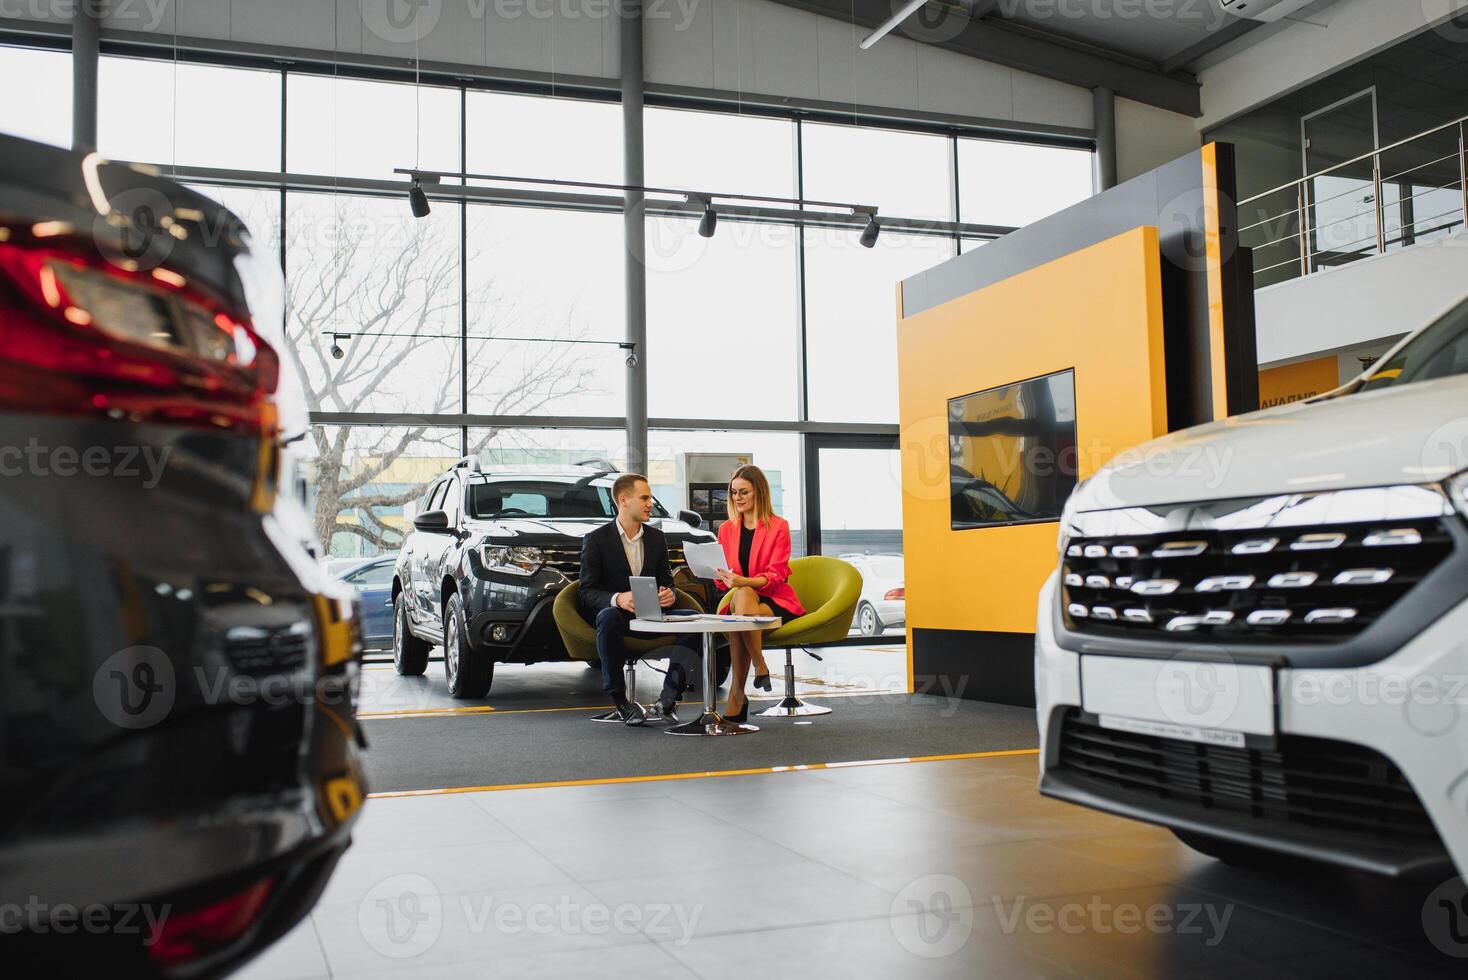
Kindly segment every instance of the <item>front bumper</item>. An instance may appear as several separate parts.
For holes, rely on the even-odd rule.
[[[555,597],[554,593],[542,596],[528,609],[493,609],[471,615],[468,630],[471,647],[477,650],[490,652],[496,662],[529,663],[566,660],[568,655],[554,621],[553,606]],[[498,638],[497,631],[503,633],[503,639]]]
[[[1445,856],[1430,848],[1398,846],[1389,841],[1373,845],[1358,837],[1331,835],[1314,829],[1219,812],[1151,792],[1134,791],[1088,778],[1060,763],[1060,732],[1066,716],[1081,709],[1080,655],[1059,645],[1054,629],[1057,576],[1052,576],[1041,592],[1036,638],[1036,694],[1041,743],[1041,793],[1134,819],[1207,834],[1275,851],[1385,874],[1400,875],[1448,870],[1444,857],[1468,873],[1468,643],[1468,603],[1460,604],[1394,653],[1368,666],[1349,668],[1280,668],[1277,672],[1279,736],[1299,736],[1365,747],[1383,755],[1410,784],[1441,840]],[[1190,659],[1187,647],[1179,643],[1176,659]]]

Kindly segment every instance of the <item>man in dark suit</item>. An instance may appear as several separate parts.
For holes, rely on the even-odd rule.
[[[676,720],[674,710],[700,657],[698,636],[679,636],[669,651],[669,665],[661,695],[650,713],[626,699],[623,673],[628,657],[624,642],[635,610],[629,584],[632,576],[654,577],[659,585],[659,601],[664,610],[673,606],[676,600],[665,538],[661,530],[648,524],[655,501],[645,476],[626,473],[615,480],[611,493],[617,508],[617,519],[583,537],[579,584],[579,602],[583,616],[595,626],[604,687],[626,725],[642,725],[650,716],[655,720]]]

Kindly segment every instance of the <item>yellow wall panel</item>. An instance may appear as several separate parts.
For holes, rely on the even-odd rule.
[[[1260,408],[1269,408],[1310,398],[1335,389],[1340,383],[1339,361],[1335,355],[1324,357],[1264,370],[1259,373]]]
[[[898,321],[898,357],[909,646],[912,628],[1033,633],[1038,590],[1056,564],[1056,523],[952,531],[951,526],[948,441],[949,399],[1069,369],[1075,372],[1079,476],[1084,479],[1118,453],[1167,432],[1160,247],[1157,229],[1144,226]]]

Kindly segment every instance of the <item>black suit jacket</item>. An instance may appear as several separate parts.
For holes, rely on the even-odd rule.
[[[630,571],[616,519],[583,537],[579,579],[579,602],[583,615],[592,620],[600,610],[610,606],[613,595],[630,590]],[[660,587],[673,588],[673,575],[663,532],[650,524],[643,524],[643,567],[640,575],[654,577]]]

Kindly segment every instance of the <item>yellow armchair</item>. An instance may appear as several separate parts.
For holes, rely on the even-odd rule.
[[[553,617],[569,656],[574,660],[597,662],[595,628],[584,619],[579,608],[579,583],[571,583],[556,596],[553,605]],[[659,648],[672,645],[677,637],[670,635],[654,639],[628,637],[625,642],[627,651],[635,657],[642,657],[652,653]],[[701,606],[688,594],[678,591],[675,608],[703,611]]]
[[[845,638],[849,633],[861,594],[862,580],[859,571],[847,562],[826,556],[809,556],[791,560],[789,582],[806,610],[805,614],[764,635],[764,648],[786,649],[784,698],[778,704],[759,713],[763,717],[794,717],[828,714],[832,709],[803,702],[795,693],[792,648],[831,642]],[[726,610],[730,596],[726,592],[719,606],[721,612]]]

